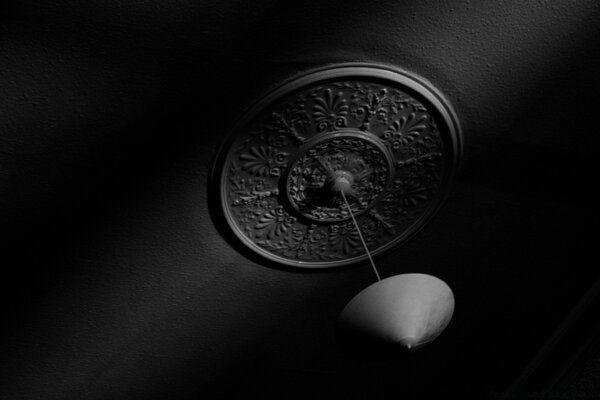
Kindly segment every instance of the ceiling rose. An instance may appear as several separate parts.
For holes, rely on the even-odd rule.
[[[286,265],[313,268],[337,267],[366,260],[367,256],[340,192],[343,190],[371,253],[376,255],[402,244],[416,233],[432,216],[443,201],[460,154],[459,126],[456,116],[441,94],[424,80],[408,73],[377,65],[345,64],[311,72],[285,84],[262,99],[241,118],[221,150],[212,175],[219,188],[219,206],[229,227],[243,244],[267,259]]]

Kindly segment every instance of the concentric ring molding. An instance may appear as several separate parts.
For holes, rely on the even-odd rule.
[[[377,255],[402,244],[422,228],[440,207],[446,195],[461,154],[460,128],[455,113],[439,91],[426,81],[409,73],[385,66],[368,64],[343,64],[310,72],[286,83],[263,98],[247,111],[235,126],[219,152],[213,171],[218,190],[220,209],[229,227],[240,242],[266,259],[289,266],[312,268],[327,268],[344,266],[368,259],[342,199],[332,187],[339,178],[351,185],[348,200],[372,254]]]

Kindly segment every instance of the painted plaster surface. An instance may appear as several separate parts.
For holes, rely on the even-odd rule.
[[[245,398],[251,394],[264,398],[305,398],[325,386],[320,396],[359,395],[381,398],[415,389],[421,398],[440,398],[440,393],[474,399],[509,386],[597,274],[585,260],[596,255],[596,243],[587,231],[595,222],[597,111],[600,9],[597,1],[374,1],[244,2],[132,0],[43,2],[34,0],[3,2],[0,8],[0,255],[3,325],[0,358],[0,399],[136,399]],[[333,323],[348,300],[374,281],[368,266],[315,274],[268,267],[249,257],[218,230],[211,215],[209,174],[216,152],[236,117],[267,90],[303,71],[328,64],[355,61],[386,63],[423,76],[442,91],[455,108],[463,127],[465,144],[460,176],[445,206],[427,228],[392,255],[376,260],[383,275],[417,271],[441,277],[456,295],[456,313],[446,332],[412,364],[412,386],[402,378],[407,360],[369,364],[346,356],[335,343]]]

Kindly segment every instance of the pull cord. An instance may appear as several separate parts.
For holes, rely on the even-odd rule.
[[[365,241],[363,237],[360,229],[354,216],[350,206],[347,200],[345,195],[344,190],[340,190],[339,194],[340,193],[350,214],[351,217],[359,236],[366,253],[371,264],[373,270],[375,274],[378,281],[381,281],[381,278],[370,253],[368,249]]]

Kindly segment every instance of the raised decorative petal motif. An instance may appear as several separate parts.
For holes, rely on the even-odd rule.
[[[281,167],[284,163],[285,159],[289,154],[285,152],[279,152],[271,146],[255,146],[250,148],[247,153],[242,154],[238,157],[243,161],[242,169],[251,173],[257,176],[279,176],[281,171]]]
[[[346,124],[346,117],[348,110],[348,106],[342,92],[333,93],[332,89],[329,88],[324,90],[323,97],[316,98],[313,109],[313,115],[318,132],[330,129],[333,127],[343,128]]]
[[[394,190],[397,194],[398,198],[398,205],[402,208],[413,207],[417,205],[422,202],[427,200],[427,188],[422,186],[419,182],[411,181],[396,181],[394,184]]]
[[[293,225],[296,220],[294,217],[290,217],[285,211],[283,207],[279,206],[276,210],[270,210],[261,217],[255,228],[258,232],[257,237],[266,237],[268,239],[272,239],[277,236],[277,237],[283,234]]]
[[[382,138],[387,141],[391,147],[393,151],[397,150],[401,147],[414,142],[427,128],[427,114],[417,114],[413,112],[407,115],[404,115],[393,121],[388,130],[386,130]]]
[[[360,237],[352,221],[339,226],[334,224],[330,228],[329,241],[334,252],[339,252],[345,255],[349,255],[353,253],[359,252],[363,249],[360,246]]]

